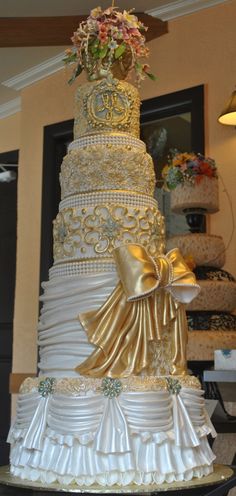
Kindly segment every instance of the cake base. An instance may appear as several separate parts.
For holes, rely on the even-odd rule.
[[[198,487],[201,488],[222,484],[234,475],[234,471],[227,465],[214,464],[214,471],[210,474],[201,478],[195,478],[190,481],[181,481],[169,483],[164,483],[159,485],[139,486],[133,485],[122,487],[115,486],[111,487],[103,487],[94,485],[89,488],[85,486],[80,488],[74,485],[64,486],[57,483],[52,483],[48,485],[44,483],[38,482],[26,481],[12,475],[8,466],[0,467],[0,485],[15,487],[25,489],[31,489],[36,491],[65,493],[84,494],[152,494],[170,491],[184,490]]]

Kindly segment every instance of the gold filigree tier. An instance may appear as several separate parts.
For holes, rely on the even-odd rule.
[[[151,256],[164,252],[164,225],[163,218],[159,211],[155,200],[147,196],[121,191],[109,191],[76,195],[61,202],[59,212],[54,222],[53,232],[54,240],[54,258],[55,264],[63,261],[105,257],[112,257],[113,248],[125,243],[138,243],[144,245]]]
[[[134,191],[148,195],[153,196],[155,185],[155,178],[152,157],[144,151],[139,150],[136,146],[128,145],[113,145],[108,142],[107,144],[89,145],[88,147],[72,149],[65,157],[62,164],[60,178],[62,199],[73,194],[87,191],[96,190],[117,189]]]
[[[134,136],[139,138],[140,100],[137,88],[126,82],[111,78],[98,81],[87,83],[79,87],[77,91],[76,98],[74,130],[74,135],[75,139],[83,135],[107,131],[117,131],[128,132]]]

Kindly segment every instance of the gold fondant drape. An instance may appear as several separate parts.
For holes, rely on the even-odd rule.
[[[161,341],[164,330],[169,330],[172,342],[172,374],[184,374],[186,370],[187,323],[184,304],[189,302],[195,297],[199,290],[195,277],[184,261],[178,249],[171,250],[167,255],[162,255],[152,258],[142,245],[128,244],[117,248],[113,252],[116,263],[120,281],[114,290],[99,310],[87,312],[79,315],[81,323],[87,332],[89,341],[98,348],[76,369],[80,374],[95,377],[125,377],[133,374],[137,375],[150,367],[150,357],[149,342],[154,341]]]

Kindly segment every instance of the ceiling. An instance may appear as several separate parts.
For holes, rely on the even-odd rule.
[[[15,84],[15,78],[22,75],[25,71],[34,72],[41,74],[38,78],[43,77],[40,71],[38,71],[38,65],[43,63],[49,59],[54,62],[54,58],[63,52],[66,47],[60,46],[50,47],[34,47],[0,48],[0,118],[14,113],[14,103],[19,102],[20,93],[19,86],[24,87],[24,82],[20,85]],[[90,10],[99,4],[104,8],[110,5],[112,1],[106,0],[31,0],[0,0],[0,17],[23,17],[64,16],[84,14],[88,14]],[[117,0],[116,3],[121,10],[126,9],[131,9],[135,5],[136,12],[149,12],[163,20],[168,20],[183,15],[190,14],[195,11],[204,8],[210,7],[231,0]],[[52,64],[55,70],[59,68],[58,64]],[[26,78],[26,84],[30,84],[31,80]],[[9,81],[10,86],[2,84]],[[70,40],[68,40],[68,45],[70,44]]]

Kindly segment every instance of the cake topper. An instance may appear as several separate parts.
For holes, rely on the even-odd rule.
[[[113,2],[111,6],[104,10],[99,7],[92,9],[89,16],[86,21],[81,22],[71,38],[74,46],[66,50],[66,55],[64,59],[65,64],[76,64],[69,83],[72,83],[85,69],[89,80],[97,80],[112,75],[118,79],[125,79],[132,70],[135,74],[136,82],[139,83],[146,76],[154,80],[155,76],[149,72],[149,64],[142,62],[149,54],[144,34],[148,28],[134,15],[132,10],[120,12]]]

